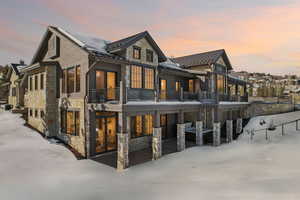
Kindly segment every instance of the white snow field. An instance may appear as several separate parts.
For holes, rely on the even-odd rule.
[[[266,141],[264,133],[255,135],[253,141],[249,141],[249,136],[245,134],[236,141],[230,144],[223,144],[218,147],[205,146],[189,148],[182,152],[167,155],[156,161],[152,161],[131,167],[122,173],[118,173],[115,169],[91,160],[77,160],[69,150],[62,146],[54,144],[50,144],[34,131],[23,126],[24,122],[19,115],[6,112],[0,112],[0,200],[106,200],[129,199],[148,200],[152,199],[169,200],[211,199],[216,200],[251,200],[255,199],[271,200],[300,199],[300,131],[295,131],[295,124],[289,125],[286,129],[286,135],[281,136],[281,127],[270,133],[270,140]],[[253,118],[244,129],[261,128],[258,124],[262,117],[267,121],[273,117],[275,123],[292,120],[300,117],[300,112]]]

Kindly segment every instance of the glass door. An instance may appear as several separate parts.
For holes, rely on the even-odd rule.
[[[116,73],[114,72],[107,72],[107,85],[106,83],[107,91],[107,100],[115,100],[116,98]]]
[[[116,117],[102,117],[100,118],[96,118],[96,150],[95,148],[96,153],[102,153],[108,151],[116,150],[117,148],[117,129],[116,125],[117,121]]]
[[[99,118],[101,119],[96,119],[96,153],[101,153],[106,151],[106,133],[105,118]]]
[[[116,125],[116,117],[109,117],[111,118],[106,118],[107,126],[107,151],[115,150],[117,147],[117,142]]]

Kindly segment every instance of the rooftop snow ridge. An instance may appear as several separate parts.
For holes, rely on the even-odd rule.
[[[57,27],[57,29],[68,37],[81,47],[86,49],[90,51],[94,51],[96,52],[109,54],[108,53],[106,50],[106,45],[111,42],[100,38],[99,38],[92,36],[82,35],[84,34],[73,33],[69,31],[67,31],[59,27]]]

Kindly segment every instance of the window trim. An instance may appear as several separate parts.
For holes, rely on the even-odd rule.
[[[141,58],[141,47],[137,46],[133,46],[133,56],[132,54],[133,59],[135,59],[140,60]],[[139,53],[139,55],[137,59],[135,56],[135,51],[136,49]]]
[[[79,136],[80,134],[80,111],[79,109],[67,109],[61,108],[60,113],[60,131],[65,134],[67,135],[74,136]],[[68,127],[67,120],[67,114],[68,112],[72,112],[73,114],[74,120],[72,120],[74,124],[74,128],[75,132],[71,133],[68,133],[67,130],[67,125]],[[77,120],[78,120],[79,124],[79,126],[78,128],[76,124]],[[64,124],[62,124],[62,118],[64,118]],[[65,115],[62,114],[64,113]],[[78,119],[77,118],[78,117],[79,117]],[[77,132],[78,130],[79,132]]]

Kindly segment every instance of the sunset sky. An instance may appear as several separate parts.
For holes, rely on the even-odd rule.
[[[86,0],[1,0],[0,7],[0,64],[4,64],[22,59],[29,63],[48,25],[60,26],[66,29],[113,41],[147,29],[167,56],[180,56],[223,48],[227,51],[235,70],[246,70],[252,72],[265,72],[275,74],[300,74],[300,0],[211,0],[187,0],[181,1],[167,0]]]

